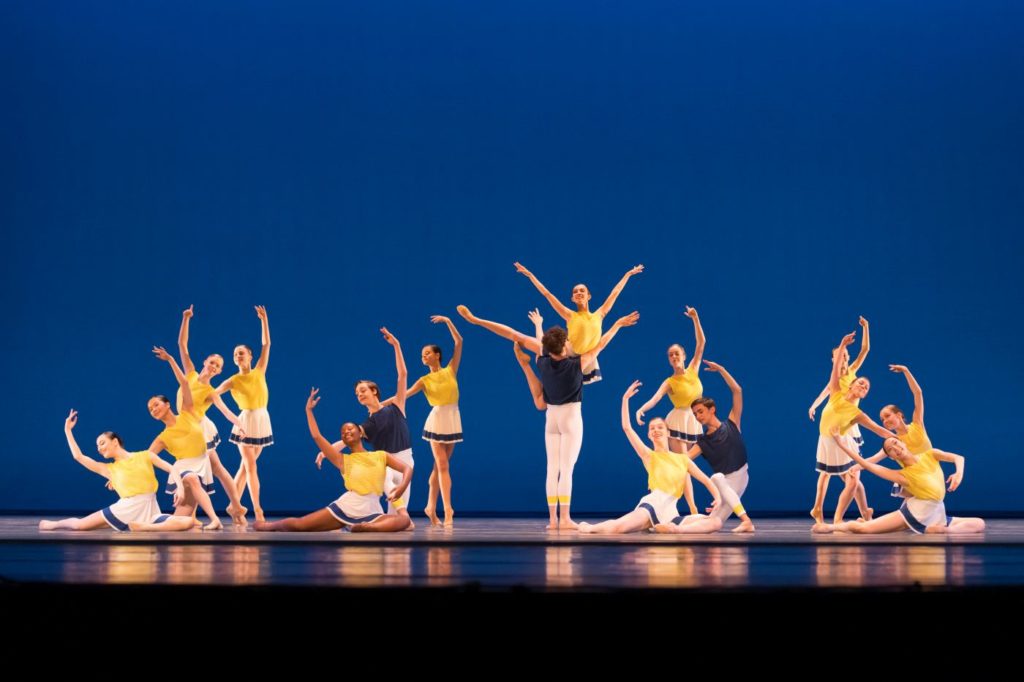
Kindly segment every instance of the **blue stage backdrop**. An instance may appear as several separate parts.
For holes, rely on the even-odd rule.
[[[449,334],[428,320],[464,302],[480,315],[528,329],[527,311],[537,305],[551,324],[558,318],[512,263],[521,260],[564,301],[577,281],[590,285],[597,306],[628,267],[646,265],[620,297],[612,317],[640,310],[641,324],[622,332],[600,359],[605,381],[585,390],[585,441],[575,476],[574,505],[578,511],[626,511],[645,493],[646,475],[619,427],[619,398],[631,380],[642,379],[645,399],[668,374],[667,345],[695,345],[684,305],[698,308],[708,337],[706,357],[725,365],[746,389],[743,428],[752,461],[747,507],[764,511],[808,509],[814,496],[816,429],[806,410],[829,376],[830,350],[863,314],[872,322],[872,351],[863,371],[874,383],[862,406],[872,417],[889,401],[911,408],[910,392],[888,363],[907,363],[925,388],[928,430],[936,446],[968,456],[965,484],[946,500],[950,510],[1021,510],[1019,424],[1024,173],[1024,5],[1014,2],[437,2],[11,2],[0,5],[2,292],[2,429],[0,503],[5,510],[96,509],[114,499],[100,480],[71,461],[61,427],[69,407],[81,411],[76,434],[88,454],[99,431],[117,429],[130,450],[145,449],[161,428],[145,411],[148,397],[176,389],[167,366],[150,356],[155,343],[174,350],[181,310],[193,303],[192,356],[260,343],[254,303],[268,306],[273,340],[268,376],[276,444],[259,460],[266,509],[318,509],[341,493],[338,472],[316,469],[302,409],[310,386],[323,390],[318,416],[326,434],[366,414],[353,397],[353,381],[370,377],[392,392],[395,364],[377,329],[386,324],[403,342],[412,381],[421,374],[420,347],[436,341],[450,354]],[[465,441],[454,450],[453,475],[457,511],[544,511],[543,415],[534,409],[508,343],[457,320],[466,342],[460,375]],[[419,433],[429,407],[419,395],[408,404],[417,464],[412,509],[422,509],[432,458]],[[865,475],[872,504],[881,511],[895,507],[883,482]],[[703,373],[704,389],[728,411],[728,392],[716,374]],[[234,470],[239,454],[225,443],[220,456]],[[223,436],[230,426],[213,413]]]

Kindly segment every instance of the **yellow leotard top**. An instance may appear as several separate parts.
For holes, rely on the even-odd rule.
[[[932,444],[923,426],[915,422],[911,422],[907,427],[907,432],[904,434],[897,434],[897,437],[905,444],[907,448],[912,454],[919,455],[932,449]]]
[[[702,396],[703,387],[697,372],[686,369],[682,375],[674,375],[667,379],[669,397],[674,407],[689,409],[693,401]]]
[[[177,459],[187,459],[202,456],[206,451],[206,441],[202,431],[199,418],[191,412],[186,411],[178,414],[174,426],[164,429],[157,437],[164,445],[166,450]]]
[[[382,495],[384,490],[387,466],[387,453],[379,450],[353,453],[343,453],[343,469],[342,474],[347,490],[363,495],[371,494]]]
[[[576,311],[571,313],[567,323],[568,336],[575,354],[581,355],[594,349],[598,344],[601,338],[603,317],[600,313]]]
[[[128,457],[108,464],[109,479],[113,488],[122,499],[142,494],[154,494],[158,489],[158,483],[150,456],[150,451],[130,452]]]
[[[422,377],[423,391],[430,405],[435,406],[453,404],[457,403],[459,398],[459,391],[456,376],[449,365],[436,372],[430,372]]]
[[[269,392],[264,372],[255,368],[246,374],[238,373],[231,377],[231,394],[240,409],[251,410],[267,407],[269,400]]]
[[[658,490],[669,494],[678,499],[683,495],[687,478],[689,458],[683,453],[678,453],[655,451],[648,449],[649,458],[646,466],[649,475],[648,482],[648,488],[653,491]]]
[[[933,450],[930,449],[917,456],[919,460],[913,465],[902,470],[902,474],[907,480],[907,485],[903,487],[915,498],[923,500],[943,501],[945,492],[945,480],[938,460],[934,458]]]
[[[844,397],[844,393],[840,391],[831,395],[819,421],[819,431],[822,436],[831,437],[831,429],[839,427],[841,436],[845,434],[861,412],[857,406]]]
[[[199,373],[193,370],[185,375],[193,398],[193,411],[198,417],[202,418],[213,403],[213,397],[215,390],[210,384],[206,384],[199,381]],[[176,409],[180,413],[182,409],[182,389],[179,387],[176,400]]]

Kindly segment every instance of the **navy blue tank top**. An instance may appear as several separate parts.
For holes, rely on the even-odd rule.
[[[730,419],[721,423],[720,427],[712,433],[699,435],[696,443],[701,449],[703,455],[715,472],[725,475],[735,472],[747,464],[747,453],[742,436],[738,428]]]
[[[548,405],[561,405],[582,401],[583,375],[580,356],[571,356],[561,360],[553,360],[549,355],[542,355],[537,358],[540,380],[542,384],[544,399]]]
[[[374,450],[382,450],[390,454],[394,454],[411,448],[411,438],[406,417],[397,406],[392,404],[385,407],[370,415],[367,420],[361,425],[366,439],[371,445]]]

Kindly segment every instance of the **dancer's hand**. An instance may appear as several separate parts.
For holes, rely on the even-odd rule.
[[[265,306],[259,305],[255,307],[256,313],[260,320],[265,322],[267,319],[267,312]]]
[[[638,409],[635,415],[636,420],[638,425],[644,426],[643,415],[645,414],[642,409]]]
[[[890,364],[889,367],[891,371],[898,373],[906,373],[909,371],[907,366],[894,364]]]
[[[946,482],[948,491],[951,492],[955,491],[958,488],[962,481],[962,475],[958,473],[954,473],[948,477]]]
[[[539,313],[539,309],[536,308],[528,312],[528,319],[535,325],[543,325],[543,316]]]
[[[627,273],[627,276],[633,276],[642,273],[644,270],[644,266],[641,264],[639,264],[630,269]]]
[[[635,325],[639,321],[640,315],[638,311],[635,311],[617,320],[615,324],[620,327],[625,326],[631,326]]]
[[[514,266],[518,273],[525,275],[523,276],[531,277],[532,273],[525,267],[518,262],[514,262]]]
[[[187,309],[183,311],[182,316],[185,321],[193,317],[194,311],[194,304]]]
[[[152,351],[157,358],[164,361],[171,361],[172,359],[171,355],[162,347],[154,346]]]
[[[858,321],[860,326],[866,331],[869,325],[867,319],[862,316],[860,316]]]
[[[449,318],[444,316],[438,315],[434,315],[430,317],[431,322],[436,324],[441,323],[450,324],[451,322]]]
[[[234,426],[234,431],[238,436],[242,438],[246,438],[247,434],[244,428],[240,426],[236,426],[235,428]]]
[[[697,310],[689,306],[687,306],[685,311],[685,315],[693,320],[697,320],[698,316]]]
[[[106,489],[112,491],[114,490],[113,483],[112,481],[108,479],[105,485]]]
[[[320,399],[318,395],[319,389],[315,388],[312,388],[309,396],[306,403],[306,410],[310,412],[316,407]]]
[[[69,432],[76,426],[78,414],[76,410],[71,409],[68,416],[65,421],[65,431]]]
[[[809,408],[808,413],[809,417],[812,422],[815,421],[816,413],[816,411],[814,407],[810,407],[812,408]]]
[[[385,340],[392,346],[398,346],[399,344],[398,340],[390,333],[386,327],[381,327],[380,330],[383,335]]]
[[[716,495],[713,500],[711,506],[706,508],[706,512],[708,515],[713,514],[720,505],[721,503],[721,497]]]
[[[722,367],[720,364],[707,360],[702,360],[706,367],[705,366],[706,371],[717,372],[721,371]]]
[[[856,332],[852,332],[843,337],[840,343],[840,347],[841,349],[852,344],[855,340]]]
[[[319,452],[315,460],[315,463],[318,469],[322,469],[322,464],[325,458],[324,452]]]
[[[634,380],[631,384],[627,389],[623,395],[623,401],[627,401],[638,393],[639,388],[643,384],[638,380]]]
[[[183,497],[181,491],[181,486],[179,485],[173,495],[172,500],[172,506],[176,508],[182,503]]]

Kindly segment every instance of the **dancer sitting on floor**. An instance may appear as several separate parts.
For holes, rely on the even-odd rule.
[[[275,522],[254,522],[254,529],[260,531],[330,531],[347,527],[354,532],[392,532],[405,530],[410,524],[409,515],[404,513],[384,514],[379,498],[384,494],[388,468],[401,473],[401,482],[387,493],[388,501],[400,506],[402,495],[412,480],[412,467],[402,460],[383,451],[366,452],[362,444],[360,427],[353,423],[344,423],[341,429],[342,440],[351,452],[343,454],[321,434],[313,412],[319,401],[318,389],[313,388],[307,400],[306,409],[308,428],[322,455],[338,468],[344,480],[346,492],[326,507],[300,518],[288,518]],[[317,461],[318,467],[322,460],[318,455]]]

